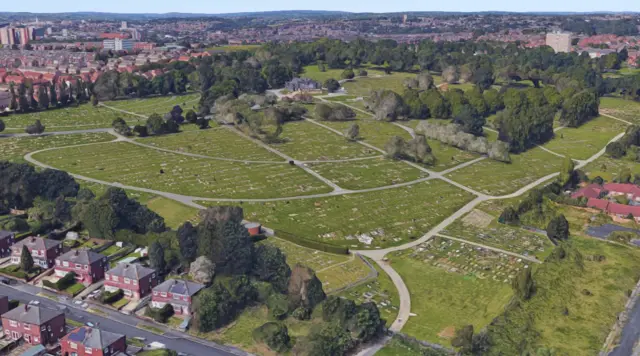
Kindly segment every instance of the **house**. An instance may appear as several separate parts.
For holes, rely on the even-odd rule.
[[[285,88],[291,91],[308,91],[321,90],[321,85],[317,82],[311,79],[307,78],[295,78],[285,84]]]
[[[0,256],[5,257],[3,256],[8,256],[11,252],[10,246],[13,245],[15,238],[15,233],[8,231],[6,231],[0,230]]]
[[[53,267],[56,259],[62,252],[62,242],[50,239],[46,239],[39,237],[27,237],[11,246],[11,264],[20,264],[21,257],[23,246],[26,246],[33,258],[34,264],[46,269]]]
[[[109,269],[109,264],[107,259],[104,255],[94,252],[89,249],[76,249],[68,252],[58,257],[55,262],[55,275],[61,278],[70,272],[74,272],[76,276],[77,281],[86,285],[89,285],[103,279],[104,277],[105,271]]]
[[[0,315],[5,313],[9,311],[9,300],[8,296],[0,296]]]
[[[16,340],[23,338],[25,342],[35,345],[38,344],[52,344],[56,342],[66,333],[65,326],[65,316],[64,312],[25,304],[2,314],[2,323],[5,336],[11,339]]]
[[[180,315],[190,315],[192,311],[191,309],[192,299],[200,290],[204,288],[204,285],[188,281],[175,279],[170,279],[153,288],[153,294],[151,298],[151,306],[154,308],[162,308],[169,302],[173,307],[174,313]]]
[[[113,292],[119,289],[123,290],[125,297],[132,299],[138,299],[149,295],[158,282],[156,271],[138,264],[119,264],[106,272],[104,285],[106,291]]]
[[[85,326],[81,326],[73,330],[61,339],[60,343],[61,349],[61,355],[86,356],[107,356],[116,354],[120,352],[125,353],[127,348],[125,335],[118,334],[105,331],[95,328]]]

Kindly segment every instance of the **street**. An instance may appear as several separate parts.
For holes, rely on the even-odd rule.
[[[197,340],[177,332],[170,332],[163,335],[158,335],[136,327],[141,321],[133,316],[125,315],[114,311],[107,317],[91,313],[73,304],[72,298],[65,302],[57,302],[47,298],[34,295],[42,290],[33,286],[22,284],[11,286],[0,284],[0,295],[5,295],[12,299],[18,300],[22,303],[27,303],[36,300],[40,302],[39,306],[52,309],[64,310],[67,318],[84,324],[90,321],[99,328],[108,331],[125,335],[129,338],[137,337],[146,339],[145,344],[155,341],[165,344],[166,348],[192,355],[245,355],[245,352],[202,340]]]

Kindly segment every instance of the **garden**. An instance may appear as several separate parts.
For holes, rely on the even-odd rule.
[[[448,216],[472,200],[475,196],[441,180],[431,180],[404,187],[387,189],[372,192],[351,194],[322,198],[253,203],[245,202],[242,206],[247,220],[259,221],[266,226],[283,231],[302,237],[348,247],[369,248],[398,245],[421,236]],[[217,204],[210,202],[201,202],[202,204],[212,206]]]
[[[265,198],[304,195],[330,192],[330,188],[298,167],[279,164],[247,164],[198,158],[146,148],[123,142],[66,148],[44,152],[34,155],[34,159],[59,169],[105,181],[187,195],[216,198]]]

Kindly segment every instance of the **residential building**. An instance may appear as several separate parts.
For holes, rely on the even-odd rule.
[[[546,34],[546,45],[551,47],[556,53],[561,52],[571,52],[571,40],[572,34],[564,32],[553,32]]]
[[[640,187],[633,184],[613,183],[607,183],[603,185],[591,184],[586,186],[573,193],[571,197],[575,199],[582,198],[587,198],[586,207],[595,208],[601,210],[610,215],[620,218],[625,218],[632,216],[636,221],[640,221]],[[624,196],[628,200],[629,204],[622,204],[616,201],[616,197]]]
[[[0,315],[1,315],[9,311],[9,300],[8,296],[0,296]]]
[[[70,272],[74,272],[76,276],[77,281],[86,285],[89,285],[103,279],[105,273],[109,268],[109,264],[106,256],[92,251],[88,249],[78,249],[67,252],[56,259],[55,272],[54,272],[56,276],[61,278]]]
[[[285,84],[286,89],[290,91],[305,91],[320,90],[322,86],[317,82],[311,79],[307,78],[295,78]]]
[[[105,331],[95,328],[85,326],[81,326],[73,330],[60,340],[61,354],[72,356],[107,356],[114,355],[118,353],[125,353],[127,348],[125,335],[118,334]]]
[[[45,269],[53,267],[55,263],[55,259],[62,253],[62,242],[60,241],[38,237],[27,237],[11,246],[11,264],[20,264],[23,246],[26,246],[33,258],[34,264]]]
[[[0,256],[5,257],[3,256],[8,256],[11,252],[10,248],[13,244],[15,240],[15,233],[8,231],[6,231],[0,230]]]
[[[175,279],[169,279],[154,288],[151,300],[151,306],[155,308],[162,308],[168,303],[172,305],[175,314],[182,315],[190,315],[192,312],[191,307],[192,299],[200,290],[204,288],[204,285],[188,281]]]
[[[139,299],[151,294],[152,288],[158,284],[157,274],[155,270],[143,266],[138,264],[119,264],[106,272],[104,285],[106,291],[112,292],[122,288],[126,298],[133,299]]]
[[[25,304],[2,314],[2,323],[5,336],[11,339],[16,340],[23,338],[26,343],[35,344],[52,344],[58,341],[66,332],[65,327],[66,325],[64,312]]]
[[[115,38],[113,39],[105,39],[103,42],[103,50],[113,50],[118,51],[125,50],[129,51],[133,50],[135,45],[135,41],[128,39]]]

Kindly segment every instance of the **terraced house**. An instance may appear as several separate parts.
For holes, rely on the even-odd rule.
[[[130,264],[122,263],[111,269],[106,272],[104,285],[106,291],[113,292],[121,289],[126,297],[130,299],[139,299],[151,294],[152,288],[158,284],[158,280],[156,271],[138,264]]]
[[[95,328],[91,328],[86,326],[82,326],[75,329],[61,339],[60,343],[61,349],[61,354],[65,356],[107,356],[126,352],[126,339],[125,335],[118,334],[105,331]]]
[[[34,345],[41,344],[46,345],[55,343],[66,333],[65,326],[66,326],[64,313],[60,311],[28,305],[23,305],[2,314],[2,323],[5,336],[13,340],[17,340],[23,338],[25,342]]]
[[[62,253],[62,242],[50,239],[46,239],[39,237],[27,237],[11,246],[11,264],[20,264],[23,246],[26,246],[33,258],[35,265],[47,269],[53,267],[55,263],[55,259]]]
[[[103,279],[106,271],[109,267],[109,265],[106,257],[101,254],[92,251],[88,249],[79,249],[70,251],[60,256],[56,260],[55,271],[55,275],[61,278],[70,272],[74,272],[76,276],[76,280],[81,283],[88,285]]]
[[[190,315],[192,312],[191,307],[192,299],[200,290],[204,288],[204,285],[188,281],[175,279],[170,279],[165,281],[153,289],[153,293],[151,301],[151,306],[154,308],[162,308],[168,303],[172,305],[175,314],[182,315]]]

